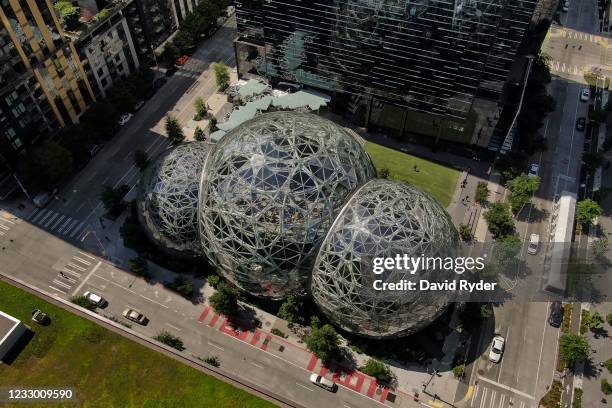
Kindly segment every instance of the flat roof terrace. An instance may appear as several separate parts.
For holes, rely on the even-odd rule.
[[[4,341],[11,333],[21,322],[17,319],[1,311],[0,312],[0,343],[1,345]]]

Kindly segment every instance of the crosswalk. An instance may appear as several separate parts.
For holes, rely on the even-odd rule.
[[[593,43],[598,43],[598,44],[602,43],[603,37],[583,32],[571,30],[561,30],[561,37],[569,39],[574,39],[583,41],[587,41]]]
[[[37,209],[25,219],[31,223],[38,226],[48,231],[64,237],[77,239],[83,231],[85,224],[84,222],[61,213],[48,209]]]
[[[4,211],[0,212],[0,237],[5,236],[11,229],[15,224],[15,220],[14,222],[11,218],[13,217],[8,213]]]
[[[549,64],[550,69],[552,73],[558,72],[567,74],[571,75],[584,76],[584,74],[587,70],[587,67],[583,65],[576,65],[567,63],[560,61],[555,60],[551,60]]]
[[[97,262],[93,256],[81,251],[77,251],[72,257],[55,276],[49,286],[54,291],[66,295],[70,295],[75,285],[77,287],[83,276],[92,270]]]
[[[522,397],[510,392],[492,387],[488,387],[478,383],[475,388],[473,396],[470,402],[470,408],[506,408],[510,407],[515,408],[536,408],[537,404],[532,400]]]

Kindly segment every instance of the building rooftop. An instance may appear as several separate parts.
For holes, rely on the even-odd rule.
[[[1,345],[4,341],[10,334],[21,322],[17,319],[1,311],[0,312],[0,343]]]

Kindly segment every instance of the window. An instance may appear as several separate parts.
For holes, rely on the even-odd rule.
[[[15,137],[16,133],[14,129],[12,127],[4,131],[6,137],[10,140],[11,140]]]
[[[19,149],[22,145],[22,141],[21,143],[20,139],[15,139],[12,143],[12,145],[15,150]]]
[[[26,111],[25,106],[22,104],[24,103],[21,103],[14,108],[12,110],[14,117],[17,118]]]

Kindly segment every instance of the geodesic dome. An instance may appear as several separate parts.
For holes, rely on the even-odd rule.
[[[332,322],[350,332],[370,338],[399,337],[413,333],[429,324],[444,311],[450,297],[436,292],[375,290],[373,286],[376,279],[385,282],[399,282],[403,279],[414,281],[425,279],[440,282],[453,277],[454,272],[434,270],[417,272],[412,275],[404,269],[392,269],[376,275],[373,270],[374,258],[394,258],[398,255],[437,257],[450,256],[458,244],[458,235],[446,211],[431,197],[414,187],[401,182],[378,179],[370,181],[356,191],[340,212],[322,243],[314,265],[311,286],[312,296],[320,309]]]
[[[293,112],[276,112],[261,115],[243,124],[226,134],[209,156],[203,173],[200,194],[200,225],[202,241],[211,262],[231,281],[253,295],[279,299],[288,294],[306,292],[315,250],[351,191],[376,175],[371,160],[354,137],[332,122],[316,115]]]
[[[197,213],[199,186],[202,171],[209,148],[209,144],[202,142],[190,142],[167,150],[146,170],[141,185],[141,191],[139,197],[139,211],[141,219],[149,236],[163,248],[174,253],[181,253],[192,256],[200,256],[202,252],[197,221]]]

